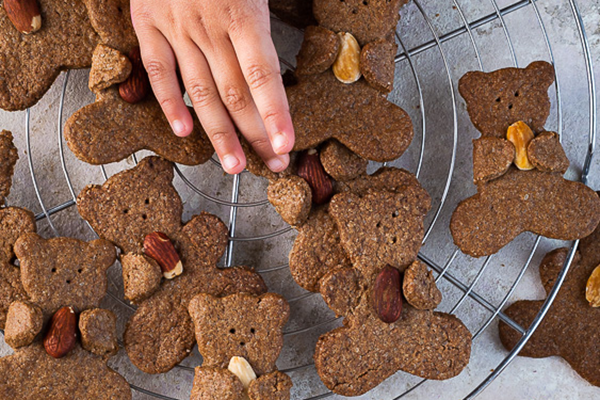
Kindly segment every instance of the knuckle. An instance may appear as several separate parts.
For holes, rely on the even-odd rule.
[[[248,107],[249,101],[248,95],[245,92],[245,91],[238,87],[231,87],[225,90],[223,97],[223,102],[228,110],[233,113],[237,113],[242,111]]]
[[[212,143],[215,148],[220,148],[225,147],[225,146],[230,139],[231,137],[231,133],[225,130],[213,130],[215,131],[208,132],[208,134]]]
[[[160,82],[167,78],[169,71],[168,63],[161,60],[154,58],[152,58],[143,63],[147,72],[150,80],[154,82]]]
[[[177,102],[177,100],[173,97],[164,97],[159,95],[158,93],[157,97],[159,104],[163,110],[168,110],[174,108]]]
[[[249,144],[250,144],[252,148],[259,152],[267,150],[271,148],[268,138],[264,137],[258,137],[260,138],[256,138],[249,140]]]
[[[251,88],[256,89],[261,87],[272,80],[278,73],[271,68],[265,66],[260,64],[252,64],[247,70],[247,78],[248,84]]]
[[[204,80],[196,80],[188,82],[187,89],[188,95],[193,104],[197,107],[204,107],[216,99],[216,92],[208,82]]]

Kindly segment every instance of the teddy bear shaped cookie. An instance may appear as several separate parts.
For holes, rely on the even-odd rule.
[[[27,2],[30,7],[21,7],[18,1],[6,0],[0,8],[0,83],[0,108],[10,111],[22,110],[32,106],[45,94],[61,71],[67,69],[90,67],[93,49],[101,39],[91,25],[84,3],[80,0],[69,2],[58,0],[39,0]]]
[[[116,332],[116,316],[111,312],[97,307],[106,293],[107,285],[106,270],[115,262],[116,254],[114,246],[106,240],[98,240],[87,242],[69,238],[44,239],[32,232],[21,235],[13,248],[20,263],[20,274],[24,295],[14,299],[8,310],[4,333],[5,342],[15,349],[14,354],[0,359],[0,397],[4,399],[17,398],[31,400],[43,398],[70,398],[118,400],[131,399],[131,390],[125,379],[106,365],[108,359],[118,351]]]
[[[411,142],[413,135],[412,123],[406,112],[386,99],[385,95],[391,91],[394,77],[394,58],[397,47],[395,43],[394,34],[403,0],[371,0],[367,3],[360,0],[314,0],[313,11],[319,25],[306,28],[304,41],[298,57],[297,75],[298,83],[287,88],[290,110],[296,133],[295,151],[311,149],[330,138],[338,140],[353,152],[366,159],[383,162],[393,160],[401,156]]]
[[[74,113],[67,121],[65,128],[65,138],[69,147],[79,159],[92,164],[104,164],[119,161],[142,149],[148,149],[171,161],[188,165],[196,165],[206,162],[215,151],[196,117],[192,133],[186,137],[178,137],[174,135],[160,106],[152,93],[147,75],[140,58],[139,47],[135,47],[126,55],[114,48],[100,43],[94,51],[89,81],[90,90],[96,94],[96,101]]]
[[[597,345],[599,338],[598,327],[600,323],[600,310],[598,306],[600,283],[597,267],[600,262],[600,229],[597,228],[591,235],[581,240],[579,249],[562,286],[554,302],[542,322],[519,354],[526,357],[543,358],[553,356],[559,356],[565,359],[580,376],[595,386],[600,386],[600,350]],[[549,252],[543,259],[539,267],[540,279],[547,294],[552,289],[569,252],[567,248],[562,248]],[[543,301],[527,301],[516,301],[505,310],[505,314],[525,328],[529,326],[542,306]],[[499,328],[501,342],[509,351],[521,339],[520,334],[501,321]]]
[[[283,297],[272,293],[267,293],[259,296],[241,293],[219,298],[208,294],[200,294],[194,297],[187,308],[194,322],[199,352],[203,357],[203,366],[195,368],[195,376],[191,399],[196,400],[223,399],[240,400],[247,398],[254,400],[289,400],[292,383],[290,378],[284,373],[277,371],[275,364],[283,345],[282,329],[289,317],[289,306]]]
[[[596,193],[581,183],[569,181],[562,177],[569,165],[557,133],[544,131],[544,125],[550,112],[550,102],[547,91],[554,80],[554,68],[550,63],[537,61],[524,68],[506,68],[489,73],[469,72],[459,80],[459,90],[467,104],[467,109],[472,122],[483,136],[473,141],[474,180],[477,186],[478,193],[460,203],[453,214],[450,227],[454,241],[463,252],[474,257],[494,254],[520,234],[527,231],[554,239],[571,240],[582,238],[592,233],[600,220],[600,199]]]
[[[181,223],[182,202],[172,183],[174,175],[172,163],[158,157],[146,157],[133,169],[124,171],[112,177],[102,186],[92,185],[84,189],[78,197],[78,209],[82,217],[87,220],[100,236],[112,242],[122,250],[121,259],[126,298],[137,304],[137,309],[129,320],[124,336],[124,346],[133,364],[143,371],[149,373],[159,373],[168,371],[190,354],[195,342],[193,324],[186,309],[190,301],[196,294],[205,293],[220,296],[241,292],[261,294],[267,290],[259,275],[249,268],[241,267],[219,269],[216,264],[223,254],[227,244],[227,228],[217,217],[206,213],[194,216],[185,224]]]

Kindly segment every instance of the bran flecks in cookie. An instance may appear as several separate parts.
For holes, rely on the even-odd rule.
[[[90,72],[88,86],[91,91],[95,93],[103,90],[115,84],[125,81],[130,74],[133,66],[127,56],[117,50],[103,44],[99,44],[94,51],[92,59],[92,68]]]
[[[305,180],[298,176],[291,175],[269,183],[267,196],[269,201],[273,205],[284,221],[293,226],[303,223],[307,218],[311,208],[312,199],[311,188]]]
[[[354,153],[337,141],[333,140],[323,144],[319,153],[321,162],[326,172],[336,181],[348,181],[366,173],[368,161]]]
[[[455,244],[465,253],[474,257],[479,257],[494,254],[520,234],[527,231],[554,239],[575,240],[591,234],[600,220],[600,198],[590,189],[581,183],[565,180],[562,176],[568,167],[568,161],[556,134],[544,131],[544,125],[549,113],[550,103],[547,92],[554,79],[553,66],[545,62],[534,62],[524,69],[508,68],[489,73],[469,72],[459,80],[459,91],[466,101],[469,114],[474,126],[481,131],[482,137],[474,141],[474,178],[477,184],[478,193],[460,203],[453,214],[450,227]],[[508,168],[511,145],[515,150],[513,156],[515,165]],[[504,137],[513,142],[508,144]]]
[[[402,155],[409,145],[413,136],[412,123],[407,113],[399,107],[390,102],[364,80],[348,85],[338,81],[330,70],[321,74],[313,75],[300,79],[298,84],[287,89],[291,112],[296,132],[296,141],[294,147],[296,151],[310,149],[331,138],[336,139],[352,151],[365,159],[382,162],[394,160]]]
[[[318,26],[310,26],[305,29],[303,44],[297,58],[297,62],[296,75],[300,76],[305,75],[309,75],[323,73],[333,65],[339,53],[341,44],[339,36],[335,33],[325,28]]]
[[[595,386],[600,386],[600,354],[598,326],[600,326],[600,309],[592,307],[586,299],[586,283],[592,272],[600,262],[600,229],[596,229],[592,235],[582,240],[579,247],[579,252],[574,259],[566,278],[556,298],[542,322],[519,354],[528,357],[543,358],[553,356],[559,356],[565,359],[580,376]],[[547,293],[551,290],[566,260],[568,248],[561,248],[548,253],[541,262],[539,269],[541,281]],[[507,308],[504,313],[523,327],[528,328],[543,304],[544,300],[532,301],[518,301]],[[512,349],[521,338],[520,334],[502,322],[499,326],[501,343],[508,349]]]
[[[434,309],[438,306],[442,299],[441,293],[437,287],[432,273],[425,264],[418,260],[410,265],[405,271],[403,281],[403,293],[405,298],[410,305],[421,310]]]
[[[18,152],[13,143],[13,137],[11,132],[4,130],[0,132],[0,204],[4,204],[4,199],[9,195],[12,182],[12,178],[14,170],[14,167],[18,159]]]
[[[467,105],[467,109],[472,122],[482,136],[491,136],[501,138],[506,138],[507,129],[512,124],[518,121],[523,121],[535,132],[542,131],[549,115],[551,103],[547,91],[554,81],[554,69],[551,64],[541,61],[531,63],[527,68],[507,68],[488,73],[477,71],[469,72],[460,79],[459,90]]]
[[[146,235],[156,232],[164,233],[174,245],[183,265],[183,273],[174,279],[163,281],[157,288],[150,284],[147,289],[154,292],[144,293],[136,288],[125,288],[126,293],[132,290],[143,299],[129,321],[124,336],[125,347],[132,362],[141,370],[148,373],[159,373],[168,371],[190,354],[195,342],[193,325],[187,310],[188,303],[196,294],[226,295],[241,292],[260,294],[266,291],[264,283],[258,274],[248,268],[240,267],[220,269],[215,266],[227,246],[227,228],[216,216],[205,213],[195,216],[185,224],[181,222],[182,202],[171,182],[174,176],[173,165],[166,160],[156,157],[147,157],[134,168],[120,173],[112,177],[102,186],[88,186],[78,196],[78,210],[100,236],[111,241],[123,251],[122,263],[128,263],[128,255],[142,255]],[[137,285],[138,279],[128,283]]]
[[[366,44],[361,51],[360,62],[361,72],[369,84],[383,93],[389,93],[393,88],[395,65],[394,58],[396,54],[398,47],[396,43],[389,40],[383,39]]]
[[[259,378],[249,382],[248,389],[250,399],[261,399],[268,400],[289,399],[290,395],[291,381],[287,375],[277,371],[275,364],[283,345],[282,329],[289,317],[289,306],[283,297],[272,293],[268,293],[260,296],[245,294],[235,294],[220,298],[205,294],[196,295],[190,303],[188,308],[196,329],[196,336],[199,352],[204,357],[203,367],[197,367],[192,400],[207,398],[202,396],[210,395],[214,398],[224,398],[228,393],[222,391],[228,387],[234,390],[240,386],[225,372],[226,368],[232,369],[231,363],[233,357],[242,357],[245,361],[241,362],[242,367],[248,363],[253,372],[244,373],[244,377],[254,374]],[[212,376],[215,381],[222,382],[222,386],[206,381],[207,374]]]
[[[367,1],[359,0],[347,0],[343,1],[335,0],[314,0],[313,10],[316,18],[320,25],[335,32],[349,32],[353,34],[362,46],[379,39],[387,38],[390,33],[394,31],[398,22],[400,8],[407,2],[404,0],[371,0]]]
[[[137,38],[134,30],[130,13],[130,0],[83,0],[88,11],[90,21],[94,29],[100,36],[102,43],[127,54],[138,44]]]
[[[98,307],[100,300],[105,296],[107,288],[107,281],[106,270],[114,263],[116,256],[114,246],[106,240],[98,240],[87,243],[76,239],[66,238],[55,238],[46,240],[34,233],[28,233],[20,236],[14,247],[14,251],[20,262],[21,281],[30,301],[40,306],[45,314],[50,314],[63,306],[76,306],[81,310]]]
[[[214,150],[199,121],[194,117],[194,129],[188,137],[175,136],[159,104],[151,93],[139,103],[131,104],[122,99],[115,84],[124,81],[127,77],[122,72],[124,68],[122,60],[123,54],[115,55],[116,50],[101,45],[96,51],[90,75],[90,86],[96,88],[96,101],[73,114],[68,120],[65,126],[65,138],[69,147],[78,158],[90,164],[105,164],[122,160],[139,150],[148,149],[171,161],[187,165],[196,165],[206,162],[213,154]],[[112,57],[116,63],[113,69],[107,69],[104,61],[105,57]],[[109,83],[114,85],[102,89]],[[97,79],[100,74],[104,79]],[[96,81],[103,82],[99,86]],[[111,71],[113,75],[106,73]]]
[[[114,321],[116,316],[107,310],[85,310],[97,305],[106,293],[106,271],[114,262],[116,256],[115,247],[103,239],[86,243],[75,239],[59,238],[44,240],[34,233],[22,234],[15,245],[15,251],[20,261],[23,284],[30,302],[26,303],[15,301],[10,308],[10,315],[6,324],[7,342],[14,332],[18,334],[14,337],[21,340],[14,354],[0,359],[0,398],[15,398],[31,400],[43,398],[54,398],[114,400],[126,400],[131,398],[131,391],[125,379],[105,365],[108,359],[116,350],[116,325],[102,321],[93,328],[94,338],[90,337],[92,326],[84,321],[89,319],[86,315],[104,314]],[[77,335],[77,324],[66,322],[53,330],[51,326],[54,314],[66,304],[73,313],[83,312],[80,322],[81,334],[87,338],[83,346],[91,345],[92,349],[99,349],[98,337],[110,337],[115,347],[99,356],[86,350],[75,340],[73,349],[62,349],[64,336],[56,336],[52,341],[48,335],[66,334],[69,329],[72,335]],[[38,334],[44,321],[46,326],[41,329],[42,335]],[[74,315],[72,321],[78,318]]]
[[[83,2],[79,1],[69,2],[58,0],[40,0],[39,2],[43,24],[40,30],[28,35],[20,33],[9,20],[4,7],[0,7],[0,108],[10,111],[22,110],[32,106],[45,94],[61,71],[67,69],[90,67],[93,49],[100,39],[93,29]]]

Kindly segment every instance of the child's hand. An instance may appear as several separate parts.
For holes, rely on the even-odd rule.
[[[193,125],[191,116],[183,101],[176,70],[178,64],[184,84],[198,116],[213,144],[226,172],[233,174],[241,172],[245,166],[245,158],[235,130],[234,124],[272,170],[278,172],[286,168],[294,141],[294,134],[287,100],[280,73],[279,62],[270,34],[270,20],[267,0],[131,0],[131,12],[134,25],[140,43],[142,58],[149,75],[153,90],[175,133],[179,136],[186,136],[191,132]]]

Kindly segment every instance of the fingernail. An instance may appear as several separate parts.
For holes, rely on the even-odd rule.
[[[239,165],[240,163],[239,159],[235,156],[230,154],[226,154],[228,155],[223,156],[222,161],[223,168],[227,171],[230,171]]]
[[[176,135],[178,135],[178,136],[184,133],[185,127],[183,123],[179,120],[174,120],[172,123],[172,128]]]
[[[282,132],[278,132],[273,135],[272,143],[273,147],[273,148],[276,153],[283,152],[285,147],[288,145],[288,139],[286,135]]]
[[[267,162],[268,167],[274,172],[280,172],[284,170],[287,166],[287,160],[288,156],[287,155],[285,156],[278,157],[272,159]]]

